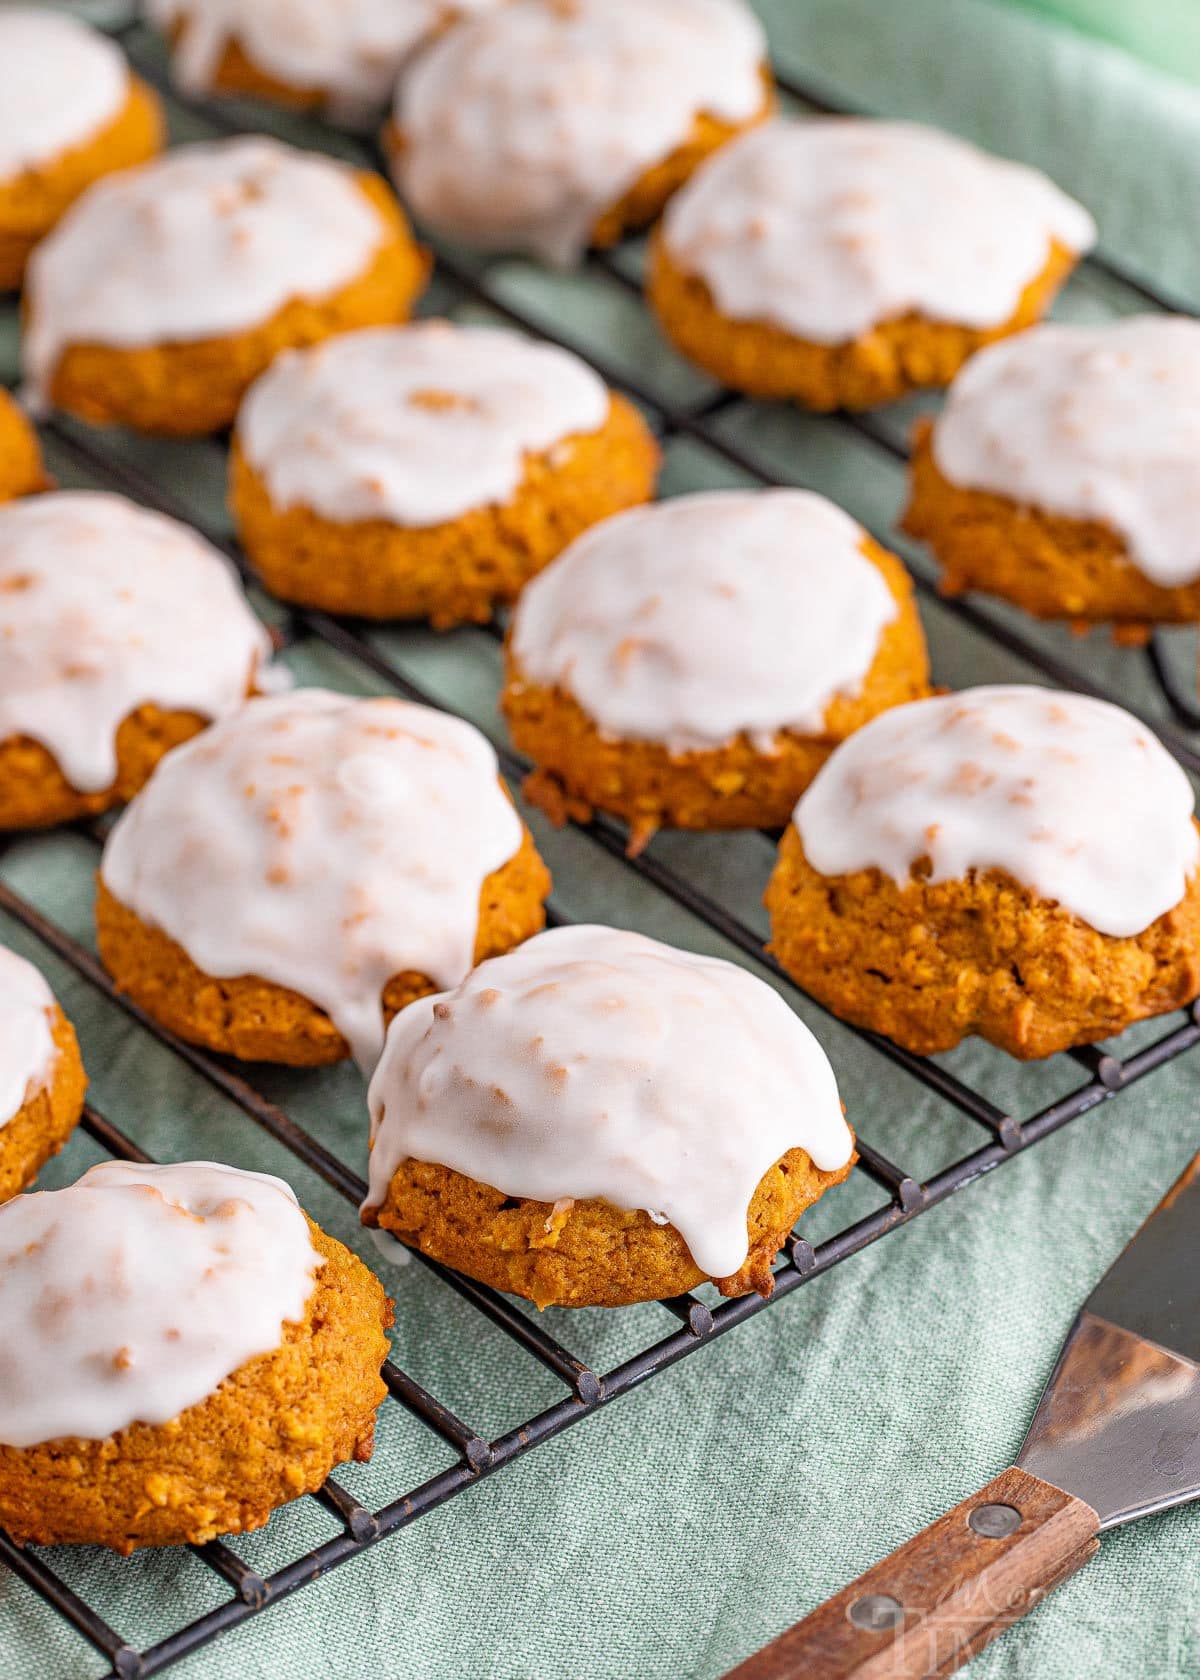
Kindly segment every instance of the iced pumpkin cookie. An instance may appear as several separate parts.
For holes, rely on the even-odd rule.
[[[143,1546],[193,1543],[261,1527],[275,1508],[320,1486],[334,1465],[370,1457],[392,1309],[377,1280],[356,1257],[306,1219],[289,1187],[278,1178],[204,1162],[157,1166],[108,1161],[65,1190],[17,1197],[0,1211],[0,1523],[18,1542],[99,1544],[125,1554]]]
[[[775,991],[739,967],[606,927],[577,926],[544,933],[517,951],[484,964],[452,992],[413,1003],[394,1020],[369,1093],[372,1124],[369,1191],[362,1217],[466,1274],[545,1306],[619,1305],[676,1295],[709,1278],[727,1295],[773,1291],[772,1260],[800,1214],[849,1172],[855,1154],[832,1071],[821,1047]]]
[[[323,109],[332,119],[357,128],[378,118],[392,95],[401,68],[420,47],[458,19],[487,9],[500,0],[255,0],[252,6],[241,0],[144,0],[145,14],[173,40],[172,72],[178,87],[190,94],[214,92],[258,97],[298,109]]]
[[[94,815],[134,795],[165,751],[243,703],[270,657],[269,636],[252,612],[226,559],[188,527],[112,494],[61,491],[0,506],[0,805],[0,829],[49,825]]]
[[[119,49],[99,33],[67,15],[46,8],[0,5],[0,68],[5,84],[0,106],[0,291],[19,287],[30,251],[51,229],[81,192],[100,177],[146,160],[162,148],[165,127],[157,98],[147,86],[132,76]]]
[[[905,528],[928,543],[943,567],[943,587],[949,594],[976,588],[1011,600],[1036,616],[1129,626],[1200,619],[1200,325],[1200,321],[1160,316],[1129,319],[1098,327],[1046,325],[984,352],[959,374],[935,425],[924,423],[918,433]]]
[[[986,687],[922,701],[884,713],[839,748],[797,805],[767,891],[774,954],[799,984],[839,1015],[920,1053],[942,1052],[975,1033],[1021,1058],[1036,1058],[1118,1033],[1131,1023],[1184,1005],[1200,994],[1200,857],[1190,784],[1181,768],[1142,724],[1108,702],[1039,688]]]
[[[0,945],[0,1202],[6,1201],[31,1182],[43,1164],[60,1151],[80,1117],[87,1082],[73,1029],[38,970],[13,952]]]
[[[881,710],[927,692],[927,655],[910,581],[900,561],[874,543],[852,519],[822,497],[799,490],[691,494],[627,513],[583,536],[526,590],[513,617],[503,707],[516,745],[536,762],[525,792],[556,820],[606,809],[628,821],[635,851],[662,825],[696,828],[784,825],[801,793],[838,742]]]
[[[0,388],[0,502],[37,492],[49,486],[43,466],[37,435],[21,410],[4,389]]]
[[[95,423],[120,423],[152,433],[201,434],[231,423],[244,390],[282,349],[316,342],[349,329],[403,319],[424,281],[427,264],[389,190],[379,177],[262,137],[241,137],[211,144],[190,145],[90,188],[39,248],[28,275],[23,356],[26,379],[36,397]]]
[[[762,28],[742,0],[510,0],[446,32],[401,77],[388,138],[400,191],[418,217],[443,234],[486,248],[527,250],[558,265],[576,262],[588,245],[613,245],[625,232],[648,224],[705,156],[766,115],[772,97]]]
[[[549,876],[498,778],[495,754],[480,732],[461,720],[395,698],[359,699],[316,689],[249,702],[239,713],[170,755],[114,827],[102,858],[96,918],[101,956],[118,985],[156,1019],[185,1039],[245,1058],[315,1066],[352,1055],[368,1073],[379,1056],[387,1017],[415,997],[457,984],[476,961],[508,949],[542,928]]]
[[[572,354],[503,330],[432,322],[344,335],[315,348],[282,356],[252,387],[240,411],[231,462],[231,502],[243,545],[269,590],[281,598],[335,612],[378,618],[429,618],[438,629],[466,620],[485,620],[585,527],[653,494],[659,451],[641,415]]]
[[[1092,245],[1096,231],[1089,214],[1037,171],[989,156],[957,138],[916,125],[840,118],[774,122],[736,142],[707,164],[672,202],[655,239],[648,294],[664,330],[682,352],[725,383],[755,396],[792,399],[815,410],[868,408],[919,387],[946,385],[967,358],[989,341],[1018,331],[1039,319],[1078,257]]]

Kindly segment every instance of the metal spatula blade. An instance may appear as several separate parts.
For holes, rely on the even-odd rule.
[[[1200,1496],[1200,1161],[1197,1157],[1092,1293],[1073,1325],[1017,1460],[1018,1466],[1084,1499],[1097,1513],[1101,1530]]]
[[[951,1673],[1095,1553],[1100,1531],[1200,1496],[1200,1160],[1198,1155],[1100,1282],[1074,1322],[1015,1464],[729,1674],[725,1680],[926,1680]]]

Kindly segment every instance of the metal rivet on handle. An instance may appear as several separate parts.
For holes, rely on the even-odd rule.
[[[886,1631],[896,1627],[902,1622],[904,1615],[903,1607],[897,1599],[885,1594],[869,1594],[851,1603],[846,1612],[848,1620],[861,1629],[875,1632]]]
[[[1000,1503],[988,1503],[975,1508],[968,1515],[968,1526],[980,1536],[992,1539],[1004,1538],[1013,1533],[1020,1525],[1022,1518],[1020,1511],[1011,1505]]]

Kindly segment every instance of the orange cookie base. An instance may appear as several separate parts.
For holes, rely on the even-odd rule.
[[[644,1211],[626,1211],[598,1199],[574,1201],[567,1206],[511,1197],[441,1165],[407,1160],[394,1174],[382,1205],[364,1217],[426,1254],[486,1284],[546,1306],[618,1306],[679,1295],[706,1280],[674,1225],[656,1225]],[[827,1190],[847,1177],[854,1161],[834,1173],[821,1173],[803,1150],[793,1149],[762,1178],[748,1209],[749,1254],[736,1275],[713,1280],[723,1295],[772,1294],[771,1263],[799,1216]]]
[[[312,1241],[326,1262],[318,1271],[304,1321],[285,1325],[281,1347],[241,1365],[207,1398],[164,1425],[134,1424],[103,1440],[62,1439],[23,1449],[0,1445],[0,1522],[18,1542],[100,1544],[125,1555],[142,1546],[201,1543],[221,1533],[242,1533],[262,1527],[275,1508],[319,1487],[337,1463],[371,1457],[376,1409],[386,1392],[379,1370],[389,1348],[385,1331],[392,1321],[391,1306],[378,1281],[357,1258],[310,1222]]]
[[[231,458],[230,500],[242,544],[267,588],[278,598],[335,613],[382,619],[427,618],[440,630],[465,621],[488,621],[497,603],[514,600],[525,583],[589,525],[652,497],[659,460],[658,446],[638,411],[622,397],[613,396],[607,420],[597,432],[569,437],[544,454],[527,456],[523,481],[510,502],[480,507],[452,521],[426,528],[407,528],[382,520],[341,523],[330,521],[308,507],[276,508],[263,477],[249,464],[235,437]]]
[[[649,168],[627,192],[598,219],[592,230],[590,243],[597,248],[611,247],[630,234],[646,227],[656,220],[669,200],[709,156],[733,139],[766,120],[774,108],[774,86],[769,66],[764,65],[761,72],[764,91],[763,103],[755,114],[743,123],[725,123],[704,112],[697,116],[685,141],[665,158]]]
[[[165,123],[160,102],[152,90],[136,78],[131,78],[129,98],[114,120],[88,140],[19,175],[0,180],[0,291],[19,287],[30,252],[88,186],[108,173],[140,163],[161,152],[165,139]]]
[[[744,734],[720,749],[675,753],[658,743],[605,736],[570,694],[528,682],[508,648],[506,684],[501,703],[514,742],[538,767],[525,784],[524,794],[554,821],[586,820],[596,808],[621,816],[631,827],[631,851],[639,850],[659,826],[699,829],[784,826],[798,799],[839,742],[881,711],[928,694],[928,658],[911,582],[900,560],[868,538],[861,549],[882,573],[898,605],[898,616],[884,629],[874,661],[857,696],[836,698],[828,709],[820,735],[781,733],[777,752],[763,754]]]
[[[915,877],[901,887],[875,868],[827,878],[810,866],[795,826],[788,825],[765,897],[773,928],[770,948],[784,968],[805,990],[843,1019],[876,1031],[919,1055],[946,1051],[974,1033],[1021,1059],[1035,1059],[1117,1034],[1134,1022],[1183,1006],[1200,995],[1200,874],[1193,876],[1182,902],[1133,938],[1116,938],[1098,932],[1057,904],[1041,899],[1000,871],[973,872],[967,879],[932,884]]]
[[[111,894],[101,878],[98,882],[96,917],[99,953],[116,984],[153,1018],[182,1039],[247,1060],[263,1060],[295,1066],[327,1065],[347,1058],[351,1049],[326,1013],[299,993],[254,976],[219,979],[200,971],[176,940],[146,923]],[[474,962],[501,954],[543,929],[545,918],[543,903],[552,883],[527,831],[517,854],[483,882]],[[393,977],[383,991],[383,1009],[388,1021],[412,1000],[440,989],[428,976],[408,970]]]
[[[208,84],[212,92],[260,99],[302,112],[319,110],[327,98],[324,90],[312,87],[305,88],[280,80],[257,66],[247,55],[240,40],[233,38],[226,41]],[[177,27],[171,31],[172,46],[177,43],[183,31]]]
[[[884,322],[853,341],[830,345],[808,341],[766,321],[737,320],[721,313],[706,282],[674,266],[660,233],[653,242],[647,297],[668,337],[684,355],[726,385],[756,397],[793,400],[812,410],[864,409],[891,401],[916,389],[948,385],[963,363],[984,345],[1021,330],[1039,320],[1077,260],[1075,254],[1054,242],[1044,270],[1024,289],[1011,319],[995,329],[977,330],[912,314]]]
[[[117,777],[109,787],[94,793],[81,792],[67,780],[51,752],[40,743],[22,735],[0,740],[0,830],[46,827],[94,816],[132,798],[141,789],[164,754],[206,728],[209,720],[189,712],[166,712],[153,705],[144,705],[124,719],[116,732]]]
[[[44,1163],[60,1151],[80,1119],[87,1083],[75,1033],[70,1023],[56,1005],[52,1025],[52,1035],[58,1054],[49,1082],[29,1096],[17,1113],[0,1128],[0,1203],[9,1199],[31,1183]]]
[[[43,466],[40,449],[35,431],[19,407],[4,390],[0,388],[0,502],[47,489],[50,483]]]
[[[1110,622],[1138,630],[1160,622],[1171,623],[1200,621],[1200,582],[1169,588],[1155,584],[1131,562],[1123,538],[1104,524],[1051,514],[992,493],[956,486],[942,475],[932,455],[932,422],[924,421],[914,435],[910,500],[902,521],[904,529],[929,545],[943,569],[941,587],[948,596],[975,588],[1009,600],[1038,618]]]
[[[358,183],[382,218],[381,244],[361,277],[322,299],[294,298],[260,326],[223,337],[126,348],[94,343],[68,344],[49,379],[49,396],[54,405],[95,424],[121,424],[152,434],[187,436],[216,431],[232,423],[245,390],[282,350],[314,344],[334,335],[361,327],[392,324],[407,318],[430,270],[427,256],[416,244],[392,193],[378,176],[360,171]]]

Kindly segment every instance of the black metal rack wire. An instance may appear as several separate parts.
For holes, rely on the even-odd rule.
[[[564,1392],[554,1403],[491,1441],[391,1361],[384,1371],[389,1397],[453,1450],[455,1463],[369,1510],[331,1478],[314,1497],[341,1524],[341,1532],[266,1576],[257,1572],[222,1541],[191,1549],[233,1591],[216,1607],[143,1650],[129,1643],[65,1582],[41,1548],[19,1547],[0,1532],[0,1559],[109,1662],[108,1673],[129,1680],[151,1676],[370,1547],[768,1307],[1080,1116],[1200,1043],[1200,1006],[1169,1019],[1160,1037],[1123,1059],[1094,1046],[1070,1053],[1083,1078],[1074,1090],[1025,1116],[1006,1112],[945,1068],[862,1031],[856,1036],[971,1122],[983,1141],[923,1182],[859,1135],[860,1168],[885,1193],[884,1203],[815,1246],[794,1234],[780,1258],[771,1302],[750,1295],[711,1306],[693,1294],[659,1304],[673,1324],[667,1333],[608,1371],[594,1369],[510,1300],[419,1255],[416,1259],[557,1378]],[[356,1205],[366,1190],[361,1178],[255,1086],[246,1071],[176,1039],[116,990],[91,952],[1,880],[0,907],[114,1006],[172,1052],[341,1195]],[[652,851],[629,860],[622,827],[602,816],[582,826],[585,835],[789,987],[792,983],[764,955],[757,932]],[[714,421],[739,397],[727,391],[691,407],[673,405],[600,357],[588,356],[603,378],[638,401],[663,441],[697,441],[756,483],[776,482],[764,468],[714,429]],[[93,480],[176,517],[188,516],[169,491],[110,450],[101,434],[49,419],[46,437]],[[296,611],[288,618],[283,638],[292,645],[314,640],[350,658],[401,695],[426,704],[441,705],[378,650],[362,626],[312,611]],[[1098,692],[1079,672],[972,600],[953,600],[942,607],[1063,687]],[[468,268],[439,253],[438,272],[462,297],[533,335],[581,349],[498,296]],[[1160,645],[1151,642],[1148,659],[1172,713],[1184,728],[1200,728],[1200,711],[1183,690]],[[95,1142],[115,1157],[145,1160],[144,1152],[111,1119],[89,1106],[82,1125]],[[1090,259],[1154,310],[1178,305],[1107,259]],[[137,67],[164,91],[161,60],[135,26],[123,34]],[[1200,775],[1200,752],[1177,728],[1146,718],[1187,770]],[[905,452],[872,417],[835,416],[829,423],[848,427],[894,456]],[[809,110],[841,110],[819,90],[784,76],[783,90]],[[589,259],[617,284],[637,291],[618,252]],[[226,108],[198,108],[216,134],[244,127]],[[517,785],[528,767],[511,749],[499,748],[502,770]],[[916,563],[917,588],[927,597],[936,594],[933,576]],[[209,531],[244,573],[243,556]],[[104,824],[83,829],[99,845]]]

